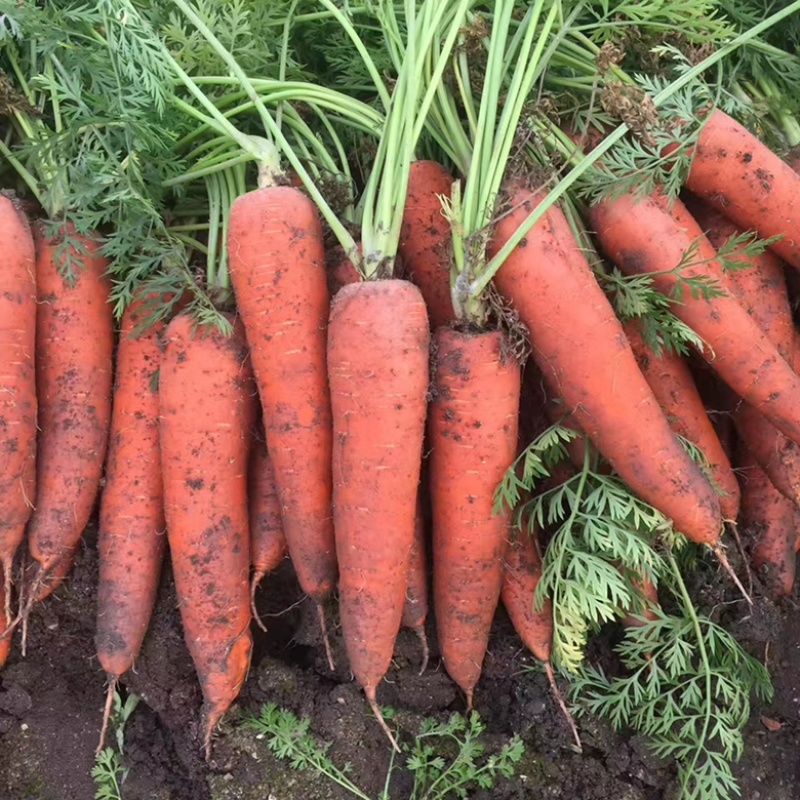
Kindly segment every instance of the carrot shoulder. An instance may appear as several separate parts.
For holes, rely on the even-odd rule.
[[[0,588],[3,593],[2,613],[10,618],[12,564],[34,504],[36,476],[36,435],[37,401],[34,358],[36,327],[36,287],[34,242],[28,220],[12,200],[0,195],[0,239],[3,243],[4,261],[0,276]]]
[[[204,742],[208,756],[213,728],[235,699],[247,674],[252,646],[249,597],[249,540],[247,494],[247,463],[249,434],[254,418],[252,381],[243,332],[237,320],[232,337],[224,337],[214,329],[193,331],[194,322],[188,315],[180,314],[167,327],[159,380],[160,440],[166,522],[171,558],[186,643],[195,665],[203,691],[205,715]]]
[[[502,558],[510,522],[510,512],[493,514],[495,489],[516,457],[521,371],[509,351],[504,335],[498,332],[474,333],[442,328],[434,335],[434,394],[429,417],[430,448],[430,480],[433,514],[433,589],[439,644],[446,670],[464,692],[471,709],[474,689],[480,676],[491,626],[500,594],[503,574]]]
[[[114,341],[113,316],[109,299],[110,283],[105,274],[108,262],[100,256],[97,241],[63,230],[79,240],[83,253],[70,246],[70,257],[78,272],[73,286],[58,272],[64,256],[59,250],[60,242],[45,237],[43,229],[37,227],[35,234],[37,249],[37,317],[36,378],[39,403],[36,506],[28,525],[28,549],[37,565],[29,598],[34,597],[62,558],[69,557],[77,544],[95,503],[103,471],[111,416],[112,356]]]
[[[341,625],[351,668],[378,719],[376,688],[388,669],[402,617],[413,540],[428,387],[429,323],[422,294],[409,282],[398,280],[378,280],[343,286],[331,304],[328,350],[328,366],[333,415],[333,510],[340,577],[339,588]]]
[[[530,331],[533,354],[539,366],[565,400],[566,408],[629,487],[675,522],[675,527],[696,542],[716,543],[722,527],[718,496],[674,436],[651,390],[640,371],[623,330],[574,237],[561,210],[552,206],[502,265],[494,279],[499,291],[511,302]],[[496,253],[542,197],[523,189],[510,194],[511,211],[499,222],[491,249]]]

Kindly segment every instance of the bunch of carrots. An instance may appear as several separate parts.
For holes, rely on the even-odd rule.
[[[0,665],[32,609],[65,580],[99,497],[97,654],[108,679],[107,723],[118,681],[135,663],[147,631],[165,555],[169,550],[185,636],[203,692],[205,753],[217,723],[236,699],[250,668],[257,587],[289,555],[303,592],[315,603],[328,664],[334,670],[326,607],[334,596],[350,667],[395,748],[376,699],[402,626],[418,633],[425,670],[430,597],[443,665],[472,707],[497,607],[502,602],[523,642],[544,665],[563,710],[552,666],[553,609],[534,600],[542,571],[542,542],[515,528],[513,510],[495,502],[498,486],[533,438],[555,422],[576,431],[569,457],[580,470],[590,441],[605,465],[694,544],[708,546],[732,574],[721,541],[726,525],[742,539],[772,598],[788,596],[794,586],[800,500],[800,344],[786,276],[800,265],[800,173],[721,108],[701,108],[680,198],[658,185],[585,199],[561,175],[613,172],[612,147],[634,129],[622,118],[590,135],[540,120],[539,154],[558,153],[564,172],[555,176],[525,157],[517,134],[528,98],[549,70],[547,44],[570,24],[557,3],[536,2],[521,14],[512,0],[493,2],[484,94],[452,93],[442,73],[482,43],[471,0],[421,0],[382,17],[396,80],[380,96],[376,155],[351,218],[341,221],[313,178],[318,161],[339,159],[314,144],[287,103],[283,127],[264,87],[245,74],[188,1],[174,5],[213,47],[250,101],[268,139],[240,128],[234,113],[164,50],[164,58],[213,136],[214,166],[197,172],[214,198],[227,186],[224,238],[214,247],[207,239],[208,285],[218,312],[214,325],[198,318],[190,289],[165,294],[143,280],[124,310],[115,336],[109,267],[101,233],[77,232],[46,202],[33,222],[12,192],[0,198],[0,230],[5,246],[0,291]],[[626,280],[648,279],[694,342],[690,354],[663,346],[643,314],[620,315],[617,300]],[[639,625],[658,604],[657,587],[643,580],[644,616],[619,608],[619,618]],[[443,143],[439,161],[418,158],[424,137]],[[357,117],[341,96],[304,94]],[[247,191],[241,165],[258,161],[258,186]],[[283,95],[300,97],[301,86],[286,82]],[[322,2],[333,20],[343,16],[333,3]],[[549,480],[570,477],[566,463]],[[669,166],[670,147],[657,155]]]

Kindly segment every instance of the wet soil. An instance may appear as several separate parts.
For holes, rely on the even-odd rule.
[[[294,772],[267,752],[266,746],[240,724],[244,716],[270,701],[312,721],[312,731],[331,744],[330,755],[338,764],[351,763],[351,777],[369,797],[378,797],[389,765],[389,749],[349,673],[341,637],[332,618],[336,674],[329,671],[319,642],[313,606],[304,601],[287,561],[262,587],[258,602],[270,632],[255,631],[256,643],[251,670],[238,702],[219,729],[210,763],[204,762],[198,736],[200,692],[182,636],[171,575],[166,569],[153,622],[135,671],[125,676],[121,688],[142,698],[124,730],[124,762],[129,771],[121,789],[124,800],[335,800],[351,796],[310,772]],[[93,650],[97,566],[94,534],[89,530],[69,581],[36,611],[30,623],[26,657],[20,655],[18,638],[6,668],[0,672],[0,797],[4,800],[92,800],[96,789],[91,778],[106,684]],[[503,612],[499,610],[475,703],[486,725],[486,743],[497,748],[514,732],[523,738],[526,751],[515,778],[471,795],[475,800],[537,798],[557,800],[671,800],[674,796],[674,768],[653,758],[639,737],[614,734],[605,724],[586,717],[579,722],[585,752],[574,753],[569,732],[550,696],[544,675],[521,646]],[[751,614],[731,614],[730,625],[756,656],[767,659],[775,685],[775,699],[768,707],[755,706],[747,732],[745,756],[735,769],[746,800],[795,800],[800,784],[800,621],[796,596],[778,607],[760,600]],[[463,711],[463,699],[441,667],[436,651],[433,621],[428,622],[433,654],[427,674],[418,677],[419,647],[413,633],[401,631],[392,668],[379,690],[379,703],[399,709],[393,722],[407,742],[425,716],[444,718],[452,711]],[[393,798],[408,797],[409,777],[398,771],[393,780]]]

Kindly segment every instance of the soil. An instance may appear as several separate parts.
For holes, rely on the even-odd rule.
[[[294,772],[268,752],[264,743],[241,725],[243,716],[270,702],[311,720],[311,730],[330,745],[333,761],[352,764],[351,778],[370,798],[379,796],[389,764],[389,750],[347,669],[343,645],[332,617],[333,648],[338,670],[331,674],[319,642],[314,608],[302,596],[287,562],[263,584],[258,603],[270,632],[254,631],[256,642],[251,670],[238,702],[219,728],[210,763],[204,761],[198,735],[201,696],[183,640],[171,576],[166,569],[152,625],[135,670],[124,677],[120,691],[142,697],[124,729],[124,762],[129,771],[121,789],[124,800],[335,800],[352,796],[312,772]],[[5,800],[91,800],[96,792],[91,776],[105,692],[105,678],[93,652],[97,568],[94,532],[89,529],[69,581],[36,611],[29,624],[26,658],[19,655],[19,639],[0,678],[0,796]],[[526,752],[514,778],[469,795],[475,800],[537,798],[557,800],[671,800],[674,796],[674,768],[656,760],[639,737],[615,733],[592,717],[579,720],[584,753],[572,751],[570,733],[550,695],[545,677],[522,647],[504,613],[499,610],[475,703],[486,726],[486,745],[497,748],[515,732],[523,738]],[[800,783],[800,622],[796,597],[778,607],[760,599],[751,613],[730,616],[731,628],[756,656],[767,656],[776,696],[769,707],[755,706],[747,729],[745,755],[735,770],[746,800],[792,800]],[[452,711],[464,711],[462,698],[441,667],[435,647],[434,624],[428,621],[433,656],[427,674],[418,677],[419,649],[413,632],[400,632],[393,667],[379,690],[379,703],[398,709],[392,724],[404,731],[407,742],[424,717],[446,718]],[[393,780],[392,798],[408,798],[408,774],[398,770]]]

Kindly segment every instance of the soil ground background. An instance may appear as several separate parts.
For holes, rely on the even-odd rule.
[[[125,676],[122,688],[143,698],[125,729],[125,764],[130,769],[122,790],[124,800],[339,800],[351,795],[312,774],[293,772],[269,754],[264,744],[240,727],[241,715],[271,701],[312,720],[312,730],[331,746],[333,760],[352,763],[352,777],[372,798],[380,791],[389,761],[389,750],[347,669],[343,643],[333,622],[333,643],[338,672],[330,674],[319,642],[313,606],[304,601],[288,562],[263,583],[258,602],[270,632],[256,631],[252,668],[238,703],[219,729],[210,764],[203,760],[198,735],[201,696],[183,640],[171,576],[165,569],[155,615],[136,670]],[[97,565],[94,532],[89,530],[69,581],[37,610],[30,621],[27,657],[21,658],[17,639],[7,666],[0,673],[0,797],[4,800],[92,800],[96,788],[90,778],[105,692],[105,679],[93,651]],[[498,612],[475,704],[487,727],[486,742],[498,745],[517,732],[527,747],[516,778],[470,796],[478,800],[521,800],[671,800],[674,796],[674,769],[655,760],[639,737],[614,734],[606,725],[584,717],[579,723],[584,745],[583,755],[572,752],[569,732],[550,696],[543,672],[526,670],[534,661],[521,646],[504,613]],[[744,800],[796,800],[800,793],[800,620],[797,595],[778,606],[760,599],[751,614],[730,619],[735,634],[762,660],[766,652],[775,687],[775,699],[769,707],[755,707],[747,732],[745,758],[736,766]],[[379,690],[379,703],[399,709],[394,725],[412,732],[425,716],[446,717],[451,711],[464,711],[463,699],[441,667],[436,649],[434,620],[428,622],[433,658],[426,674],[418,677],[419,647],[413,634],[401,631],[393,667]],[[408,782],[396,776],[393,797],[407,798]],[[780,729],[768,730],[761,717],[780,723]]]

